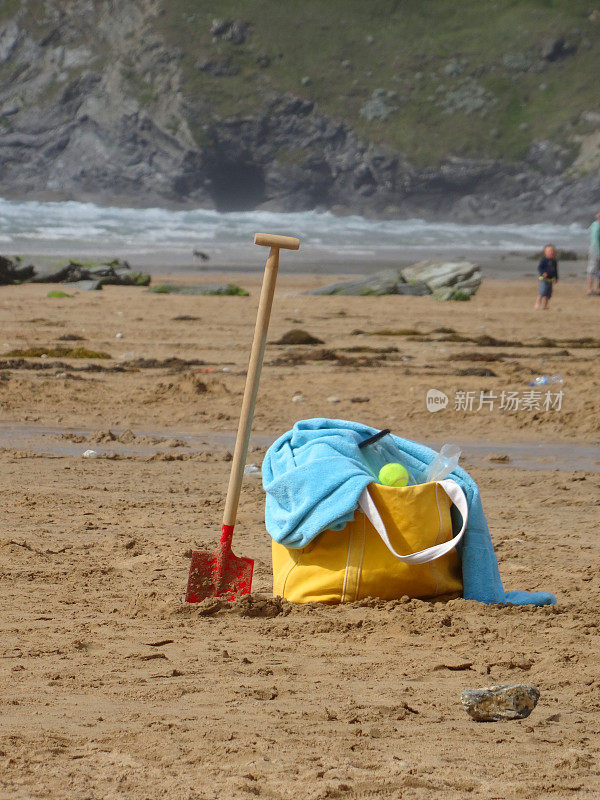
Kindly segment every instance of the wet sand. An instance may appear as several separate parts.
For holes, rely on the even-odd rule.
[[[281,259],[280,270],[282,274],[310,274],[322,276],[332,275],[336,281],[346,274],[351,276],[372,274],[380,270],[409,266],[417,262],[429,260],[444,261],[468,261],[480,265],[484,277],[504,280],[536,278],[538,259],[530,252],[503,252],[462,248],[447,250],[442,248],[416,247],[409,250],[392,248],[370,249],[354,252],[348,251],[337,253],[312,247],[303,249],[290,256]],[[176,251],[164,253],[134,253],[124,256],[135,269],[144,269],[153,273],[167,272],[202,275],[212,273],[216,270],[246,273],[262,271],[264,264],[264,255],[259,248],[224,248],[207,249],[210,261],[203,263],[186,252]],[[559,266],[561,277],[585,281],[587,258],[582,257],[572,261],[563,261]]]
[[[286,254],[280,260],[280,274],[334,276],[332,280],[338,280],[345,274],[352,276],[374,273],[383,269],[405,267],[424,260],[457,261],[465,260],[479,265],[485,277],[504,280],[536,278],[537,258],[532,251],[512,251],[455,246],[451,248],[425,246],[405,247],[349,247],[334,249],[312,244],[303,246],[292,255]],[[262,273],[266,254],[264,248],[252,246],[250,236],[248,244],[199,243],[198,248],[210,259],[204,263],[190,248],[170,248],[158,247],[152,251],[133,248],[100,252],[80,247],[64,251],[62,258],[101,260],[118,257],[124,259],[135,269],[158,275],[162,273],[170,274],[195,275],[199,278],[216,273]],[[23,262],[43,267],[56,262],[56,242],[49,241],[29,254],[26,241],[15,252],[23,253]],[[585,282],[587,257],[582,248],[576,260],[560,262],[560,276]]]
[[[261,275],[237,272],[224,277],[246,287],[251,296],[219,298],[151,294],[140,289],[113,287],[60,300],[46,297],[52,286],[3,287],[0,291],[0,453],[3,527],[0,533],[1,677],[0,798],[17,798],[269,798],[496,798],[599,797],[599,585],[596,571],[600,476],[591,459],[600,439],[600,348],[581,337],[600,337],[600,298],[585,298],[581,280],[560,282],[549,312],[533,312],[537,282],[487,280],[470,303],[438,303],[430,298],[311,297],[302,292],[330,280],[328,275],[281,274],[268,338],[272,343],[293,327],[307,330],[324,344],[267,347],[249,462],[260,463],[267,443],[302,417],[325,416],[356,419],[420,441],[465,443],[465,465],[479,484],[506,588],[553,591],[559,599],[556,608],[487,607],[470,601],[385,603],[367,601],[338,608],[294,607],[270,598],[270,544],[264,528],[264,498],[258,478],[248,475],[241,499],[235,553],[256,559],[253,599],[227,608],[186,607],[182,601],[192,547],[212,549],[217,541],[228,475],[231,433],[236,427]],[[537,685],[542,695],[531,717],[518,722],[479,724],[470,720],[460,706],[461,689],[515,682]],[[561,372],[565,378],[560,408],[541,408],[500,409],[502,393],[516,393],[522,405],[532,376]],[[34,358],[9,362],[2,353],[32,347],[82,346],[111,354],[111,359]],[[536,469],[526,469],[514,447],[549,447]],[[432,414],[426,407],[426,392],[433,387],[449,396],[447,409]],[[457,393],[473,392],[474,409],[455,409]],[[19,439],[2,439],[10,423],[25,434]],[[579,445],[587,454],[581,466],[568,455]],[[164,280],[191,283],[191,277],[169,275]],[[82,458],[86,449],[98,449],[99,458]]]

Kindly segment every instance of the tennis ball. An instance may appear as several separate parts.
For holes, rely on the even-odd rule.
[[[379,472],[378,479],[379,483],[388,486],[403,487],[407,485],[409,480],[409,475],[407,469],[401,464],[392,462],[384,465]]]

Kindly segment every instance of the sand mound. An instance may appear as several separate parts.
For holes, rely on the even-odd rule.
[[[207,380],[204,375],[192,371],[188,371],[171,380],[162,380],[155,384],[150,391],[149,402],[160,402],[166,400],[194,399],[200,396],[225,397],[231,393],[223,382],[216,380]]]

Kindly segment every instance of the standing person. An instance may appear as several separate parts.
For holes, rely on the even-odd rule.
[[[590,243],[587,273],[587,288],[586,290],[588,295],[598,294],[600,290],[600,211],[596,219],[590,227]],[[593,287],[596,283],[596,289]]]
[[[539,294],[535,304],[535,309],[542,307],[543,310],[547,310],[549,306],[549,302],[553,291],[553,283],[558,281],[558,265],[556,257],[556,251],[554,245],[547,245],[544,249],[544,254],[538,266],[539,282]]]

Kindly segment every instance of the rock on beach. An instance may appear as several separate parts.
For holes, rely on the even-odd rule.
[[[513,684],[511,685],[497,685],[480,689],[466,689],[461,694],[461,699],[463,706],[469,715],[476,721],[495,721],[527,718],[536,705],[540,695],[539,691],[536,687],[523,684]]]
[[[340,282],[313,290],[309,294],[330,295],[376,296],[395,294],[423,296],[431,293],[439,300],[468,299],[477,292],[482,280],[482,274],[479,266],[467,261],[455,262],[423,261],[407,267],[387,269],[374,274],[349,281]]]

